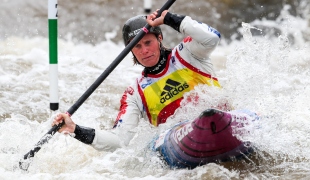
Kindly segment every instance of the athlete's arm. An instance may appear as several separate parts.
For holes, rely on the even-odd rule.
[[[198,60],[203,60],[208,59],[213,50],[215,49],[218,44],[220,40],[221,35],[220,34],[217,30],[206,24],[197,21],[188,16],[186,16],[183,20],[180,25],[180,32],[186,36],[191,36],[184,43],[184,47],[188,50],[190,54],[196,58]]]
[[[122,146],[127,146],[135,134],[136,132],[136,127],[137,127],[142,114],[142,101],[139,99],[140,97],[136,88],[136,86],[129,86],[124,93],[120,101],[121,102],[119,113],[116,119],[113,129],[110,131],[96,131],[94,139],[92,143],[93,147],[99,150],[112,151]]]
[[[66,132],[75,134],[74,138],[84,143],[92,146],[98,150],[109,151],[113,151],[120,147],[128,145],[135,133],[135,129],[141,116],[141,112],[142,106],[137,104],[136,102],[140,102],[135,98],[138,98],[138,92],[132,88],[128,87],[121,100],[121,105],[119,114],[115,123],[115,128],[109,131],[104,130],[100,130],[79,125],[75,124],[72,120],[68,114],[62,113],[56,116],[54,120],[52,125],[57,125],[65,119],[65,123],[62,127],[58,132]]]
[[[53,121],[52,126],[60,124],[63,121],[65,121],[64,125],[58,130],[58,132],[69,133],[73,133],[75,134],[74,138],[86,144],[91,145],[96,149],[98,149],[108,151],[112,151],[120,147],[121,147],[121,142],[118,136],[112,132],[105,131],[101,130],[96,130],[92,128],[82,126],[75,124],[69,115],[64,113],[60,113],[55,117]]]
[[[198,60],[205,60],[217,46],[220,40],[221,35],[217,30],[205,24],[192,19],[191,17],[182,15],[174,14],[167,11],[169,10],[162,11],[161,17],[156,18],[158,12],[156,11],[151,14],[147,16],[147,22],[152,26],[158,26],[162,24],[165,24],[171,27],[185,36],[190,36],[190,40],[186,41],[185,48],[190,52],[188,53],[192,55]]]
[[[168,12],[165,17],[165,23],[184,35],[184,40],[176,48],[180,56],[186,61],[193,66],[210,75],[215,76],[212,63],[210,57],[210,55],[219,43],[221,35],[217,30],[205,24],[192,19],[191,17],[172,14]]]

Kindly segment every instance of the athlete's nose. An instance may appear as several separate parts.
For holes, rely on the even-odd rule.
[[[146,54],[148,52],[148,48],[146,46],[142,46],[140,54],[141,53],[142,54]]]

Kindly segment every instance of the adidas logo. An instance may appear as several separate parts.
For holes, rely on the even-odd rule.
[[[169,79],[168,79],[164,88],[163,87],[164,91],[161,94],[162,99],[161,97],[160,101],[162,104],[176,95],[188,88],[189,88],[189,86],[186,82],[183,84],[182,84],[179,82]]]

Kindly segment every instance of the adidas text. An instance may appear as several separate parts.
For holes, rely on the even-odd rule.
[[[176,95],[188,88],[189,88],[189,85],[186,83],[184,83],[184,84],[177,87],[176,87],[167,93],[163,96],[162,97],[160,100],[160,101],[162,104],[166,102],[168,100],[172,98]]]

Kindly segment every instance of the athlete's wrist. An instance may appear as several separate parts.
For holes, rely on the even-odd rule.
[[[186,17],[183,15],[173,14],[169,12],[167,12],[167,14],[165,16],[164,20],[164,24],[165,24],[171,27],[177,31],[180,32],[179,27],[180,29],[180,25],[183,20]]]
[[[74,138],[86,144],[91,144],[93,142],[95,135],[95,129],[86,127],[80,126],[76,124],[74,131],[75,136]]]

